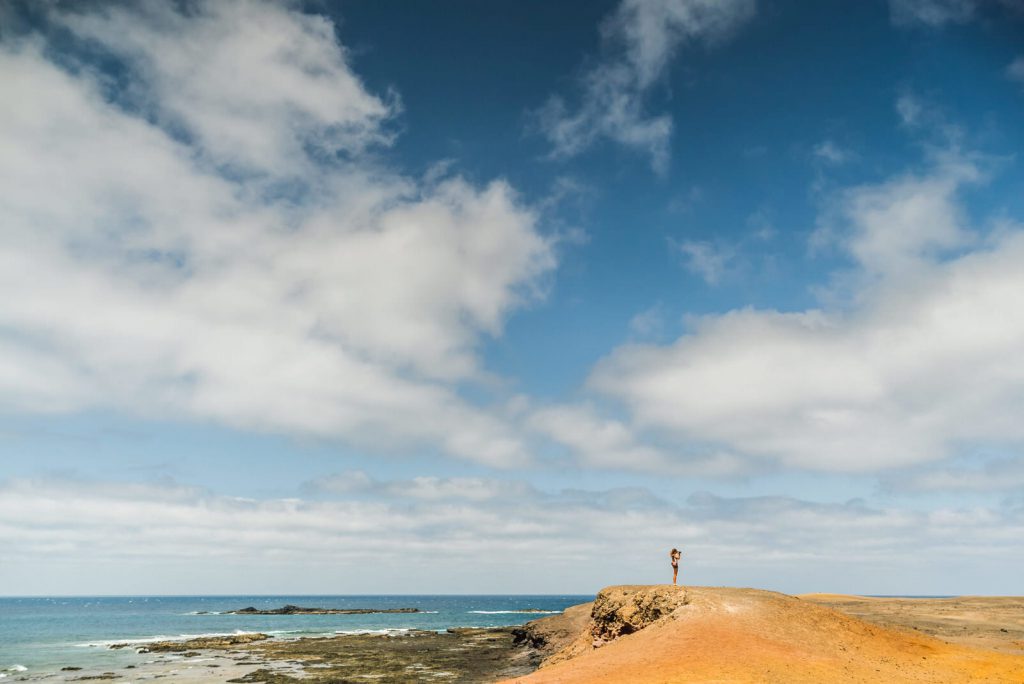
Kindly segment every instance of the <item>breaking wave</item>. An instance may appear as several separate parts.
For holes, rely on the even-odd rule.
[[[558,614],[563,611],[533,610],[527,610],[497,610],[493,611],[475,610],[467,611],[468,613],[479,614]]]

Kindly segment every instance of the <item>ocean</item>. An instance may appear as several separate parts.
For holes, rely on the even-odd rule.
[[[362,596],[165,596],[0,598],[0,682],[44,676],[66,667],[115,670],[143,662],[146,656],[135,653],[135,649],[109,649],[115,643],[189,638],[203,635],[261,632],[280,638],[417,629],[443,631],[450,627],[488,627],[517,625],[544,615],[522,611],[542,611],[553,615],[572,605],[590,601],[593,596],[462,595],[397,595]],[[418,608],[421,613],[344,615],[227,615],[222,613],[251,606],[260,609],[276,609],[287,604],[319,608]]]

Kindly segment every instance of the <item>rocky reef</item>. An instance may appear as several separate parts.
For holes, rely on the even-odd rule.
[[[246,633],[240,634],[199,637],[185,640],[172,640],[152,642],[143,644],[126,642],[111,645],[110,649],[136,648],[139,653],[173,652],[177,653],[188,652],[205,649],[223,649],[246,645],[254,642],[266,640],[270,638],[267,634],[259,633]]]
[[[264,682],[271,684],[331,684],[371,681],[381,684],[406,684],[441,681],[457,684],[482,684],[526,675],[535,669],[528,650],[515,647],[511,628],[454,628],[441,633],[415,630],[398,635],[376,634],[341,635],[333,637],[275,640],[255,644],[245,649],[249,656],[267,663],[292,663],[301,668],[301,673],[285,673],[270,667],[262,667],[242,677],[230,681],[245,683]]]
[[[368,608],[342,609],[301,607],[293,605],[286,605],[280,608],[272,609],[258,609],[253,606],[227,612],[224,614],[255,615],[350,615],[373,614],[390,614],[394,613],[401,614],[417,613],[422,612],[417,608],[392,608],[388,609]]]

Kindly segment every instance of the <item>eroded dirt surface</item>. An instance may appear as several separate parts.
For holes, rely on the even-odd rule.
[[[829,607],[872,623],[888,627],[910,629],[951,642],[1013,654],[1024,655],[1024,597],[957,597],[945,599],[902,599],[865,597],[829,594],[810,594],[799,597],[811,602]]]
[[[887,627],[813,601],[766,591],[720,587],[686,587],[685,598],[672,610],[635,632],[622,631],[612,642],[593,638],[589,647],[580,639],[548,659],[537,671],[513,681],[525,684],[720,684],[820,684],[827,682],[867,684],[983,684],[1024,683],[1024,656],[953,642],[904,627]],[[678,597],[678,588],[652,587],[639,594],[634,587],[608,587],[601,594],[621,593],[653,601],[660,591],[666,600]],[[954,612],[937,621],[945,629],[950,626]],[[1012,618],[1016,609],[1010,602],[1004,617]],[[584,636],[593,636],[596,624],[593,619]]]

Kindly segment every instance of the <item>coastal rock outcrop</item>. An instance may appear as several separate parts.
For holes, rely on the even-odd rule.
[[[616,586],[607,588],[598,593],[592,607],[590,632],[596,646],[602,645],[619,637],[634,633],[668,616],[687,603],[686,588],[679,586],[659,586]]]
[[[292,605],[286,605],[280,608],[272,609],[258,609],[252,606],[236,610],[228,611],[224,614],[255,615],[350,615],[373,614],[389,614],[393,613],[404,614],[421,612],[418,608],[392,608],[388,609],[366,608],[344,609],[318,608],[303,607]]]
[[[569,607],[559,614],[531,621],[520,627],[513,627],[514,645],[528,648],[535,653],[536,662],[542,662],[575,641],[588,628],[593,602]]]
[[[542,659],[540,668],[571,659],[604,646],[624,636],[631,635],[668,618],[676,611],[688,603],[687,592],[684,587],[673,585],[622,585],[603,588],[591,604],[583,604],[589,607],[589,616],[573,639],[569,640],[559,649]]]
[[[182,653],[204,649],[222,649],[235,647],[269,639],[268,634],[258,633],[244,633],[240,634],[209,636],[195,638],[184,640],[175,640],[159,641],[142,644],[136,643],[122,643],[111,645],[110,649],[137,648],[138,653],[164,652],[171,652]]]

